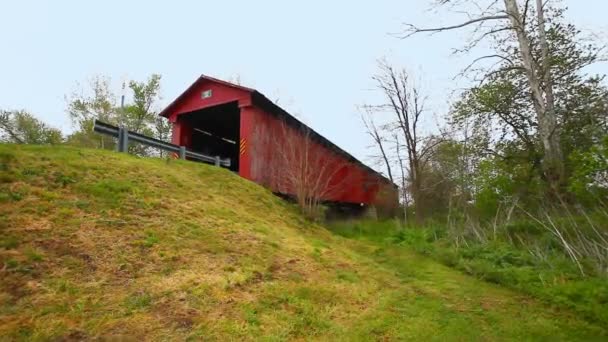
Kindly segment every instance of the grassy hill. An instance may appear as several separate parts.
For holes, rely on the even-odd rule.
[[[91,338],[149,340],[173,339],[238,340],[244,339],[387,340],[409,339],[470,340],[547,339],[585,340],[606,338],[606,329],[581,320],[572,313],[546,306],[530,298],[466,276],[405,249],[346,239],[305,221],[294,208],[273,196],[270,192],[223,169],[189,162],[145,159],[112,152],[59,147],[0,145],[0,337],[9,340],[87,339]]]

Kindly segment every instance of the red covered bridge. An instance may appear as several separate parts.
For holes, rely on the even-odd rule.
[[[298,194],[302,187],[314,188],[317,194],[323,201],[360,206],[376,204],[383,197],[383,201],[395,199],[394,186],[390,181],[295,118],[256,90],[202,75],[160,114],[169,119],[173,126],[172,142],[195,151],[231,159],[231,170],[245,178],[268,187],[276,193],[289,196]]]

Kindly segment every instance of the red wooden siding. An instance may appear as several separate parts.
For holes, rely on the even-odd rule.
[[[302,124],[290,117],[291,124],[287,124],[282,115],[290,115],[283,112],[268,112],[273,105],[264,107],[254,102],[254,94],[261,95],[254,90],[204,76],[202,76],[160,114],[167,117],[173,125],[173,143],[190,147],[193,128],[188,122],[180,119],[181,115],[231,102],[237,102],[240,113],[240,134],[238,154],[239,167],[238,172],[240,176],[271,188],[273,191],[285,194],[294,194],[294,189],[275,174],[285,167],[283,160],[277,156],[277,148],[290,143],[297,149],[307,145],[307,150],[324,169],[332,169],[328,174],[327,191],[323,199],[336,202],[373,204],[381,187],[386,186],[393,188],[388,180],[364,165],[317,134],[313,136],[302,133],[301,127],[297,128],[293,123]],[[209,90],[213,93],[209,98],[203,98],[202,93]],[[206,115],[203,111],[199,115]]]

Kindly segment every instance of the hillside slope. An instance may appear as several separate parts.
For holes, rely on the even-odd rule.
[[[242,339],[394,340],[398,339],[485,340],[545,338],[590,339],[606,336],[605,329],[581,321],[568,312],[558,312],[524,296],[472,279],[414,254],[403,254],[335,236],[322,228],[308,224],[293,208],[262,188],[220,168],[188,162],[141,158],[105,151],[55,147],[0,145],[0,338],[29,340],[106,338],[113,339],[198,339],[213,340]],[[392,262],[378,263],[378,255]]]

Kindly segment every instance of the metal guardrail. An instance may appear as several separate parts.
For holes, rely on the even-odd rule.
[[[119,127],[108,124],[98,120],[95,120],[93,130],[98,133],[112,136],[118,138],[118,142],[117,146],[119,152],[128,152],[128,145],[130,141],[134,141],[155,148],[179,154],[180,159],[194,159],[209,163],[215,164],[217,166],[230,167],[232,161],[228,158],[222,159],[218,156],[210,156],[200,153],[188,150],[183,146],[176,145],[130,131],[123,127]]]

